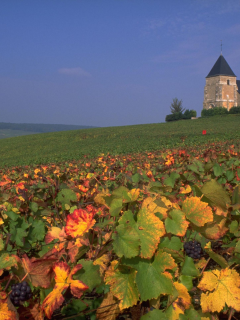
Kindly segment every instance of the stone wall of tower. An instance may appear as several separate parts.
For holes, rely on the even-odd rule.
[[[240,93],[238,91],[237,94],[237,106],[240,106]]]
[[[208,109],[212,107],[224,107],[229,109],[234,106],[237,106],[238,102],[237,89],[236,81],[236,77],[224,76],[216,76],[214,77],[206,78],[206,84],[204,90],[204,98],[203,107],[204,109]]]

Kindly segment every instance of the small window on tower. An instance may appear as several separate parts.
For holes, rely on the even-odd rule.
[[[227,80],[227,85],[230,85],[230,80]]]

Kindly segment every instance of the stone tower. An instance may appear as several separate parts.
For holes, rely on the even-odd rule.
[[[236,80],[236,75],[235,75],[225,59],[222,54],[221,54],[214,65],[209,73],[206,78],[206,84],[204,90],[204,95],[203,108],[207,109],[215,107],[224,107],[228,109],[228,110],[234,106],[239,105],[240,99],[240,95],[238,91],[238,86],[240,90],[239,81]]]

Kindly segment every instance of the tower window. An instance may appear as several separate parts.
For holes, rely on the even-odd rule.
[[[227,80],[227,85],[230,85],[230,80]]]

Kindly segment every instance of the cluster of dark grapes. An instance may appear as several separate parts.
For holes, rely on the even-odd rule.
[[[194,241],[191,241],[184,243],[184,249],[187,255],[188,256],[194,259],[200,259],[201,257],[202,252],[201,245],[199,242],[192,240]]]
[[[32,296],[31,289],[25,280],[21,283],[15,284],[11,286],[12,291],[10,295],[10,298],[12,302],[15,306],[19,305],[20,301],[25,301],[31,298]]]

